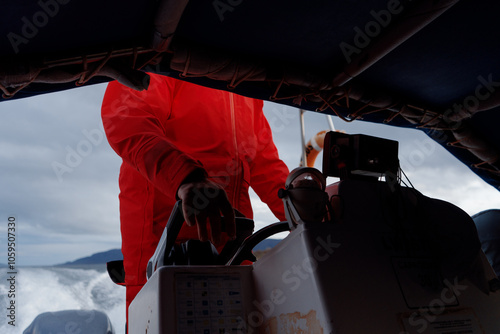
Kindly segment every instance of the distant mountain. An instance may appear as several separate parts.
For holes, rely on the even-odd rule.
[[[272,248],[281,241],[283,240],[281,239],[266,239],[262,241],[254,248],[254,251],[265,250]]]
[[[117,260],[122,260],[123,256],[120,249],[113,249],[103,252],[96,253],[90,256],[78,259],[74,261],[64,263],[63,266],[81,265],[98,264],[104,264],[107,262]]]
[[[123,256],[120,249],[113,249],[103,252],[96,253],[90,256],[78,259],[74,261],[64,263],[59,265],[63,266],[84,265],[105,264],[106,262],[118,260],[122,260]],[[282,240],[278,239],[265,239],[254,248],[255,251],[261,251],[269,249],[273,247]],[[0,264],[0,267],[6,267],[6,265]]]

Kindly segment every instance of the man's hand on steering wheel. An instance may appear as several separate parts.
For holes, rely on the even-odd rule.
[[[235,239],[235,217],[233,209],[228,199],[225,191],[221,186],[214,182],[207,179],[204,173],[197,170],[189,175],[183,182],[178,189],[177,196],[182,202],[182,209],[185,220],[188,226],[197,226],[198,236],[201,241],[209,240],[207,225],[209,222],[211,233],[210,239],[214,245],[219,245],[221,241],[221,214],[224,218],[225,228],[226,232],[231,239]]]

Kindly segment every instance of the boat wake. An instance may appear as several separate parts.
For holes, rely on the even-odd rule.
[[[82,310],[99,310],[105,312],[111,320],[116,333],[125,333],[125,288],[113,284],[105,270],[105,266],[92,266],[90,267],[27,267],[18,269],[18,280],[15,299],[16,307],[16,315],[15,326],[8,324],[9,318],[4,315],[0,318],[0,333],[13,334],[20,334],[40,313],[73,309]],[[9,288],[7,279],[3,276],[0,281],[0,309],[6,310],[11,299],[6,298]]]

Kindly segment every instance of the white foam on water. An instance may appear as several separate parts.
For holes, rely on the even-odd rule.
[[[7,312],[6,308],[11,299],[7,298],[8,286],[7,278],[2,272],[0,284],[0,306],[2,311],[0,315],[0,334],[21,334],[26,327],[41,313],[72,309],[81,310],[99,310],[105,312],[110,319],[117,334],[125,334],[125,288],[114,284],[110,279],[105,271],[100,271],[93,269],[63,268],[39,267],[41,268],[19,268],[16,277],[16,294],[15,298],[16,312],[16,326],[14,327],[8,324]]]

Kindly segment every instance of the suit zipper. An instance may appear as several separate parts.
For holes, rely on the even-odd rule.
[[[241,178],[239,174],[242,173],[240,163],[238,145],[236,131],[236,117],[235,112],[234,97],[232,93],[229,93],[229,98],[231,115],[232,131],[234,150],[235,150],[234,154],[234,158],[237,164],[235,174],[234,176],[233,174],[234,180],[233,200],[232,203],[236,208],[238,201],[237,194],[239,193],[240,181]]]

